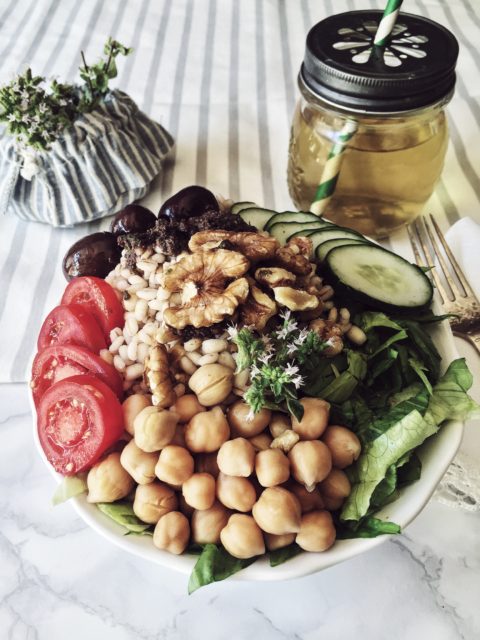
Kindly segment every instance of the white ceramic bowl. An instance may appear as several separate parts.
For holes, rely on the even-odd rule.
[[[404,528],[418,515],[430,498],[454,457],[460,444],[463,431],[463,424],[457,421],[451,421],[423,446],[419,453],[423,465],[421,479],[403,490],[397,500],[380,511],[378,517],[392,521]],[[238,580],[252,580],[261,581],[291,579],[317,572],[369,550],[385,542],[390,536],[383,535],[372,539],[357,539],[337,541],[331,549],[322,553],[304,553],[275,568],[270,567],[268,559],[262,558],[231,578]],[[176,556],[157,549],[153,545],[151,537],[125,536],[125,530],[103,514],[83,496],[69,500],[80,517],[97,532],[119,547],[128,552],[165,567],[189,574],[196,561],[196,556],[190,555]],[[458,356],[448,324],[444,322],[432,330],[432,336],[443,358],[444,367]],[[39,452],[45,463],[58,483],[62,477],[55,472],[48,462],[40,446],[34,418],[34,438]],[[35,409],[31,398],[32,413],[35,417]]]

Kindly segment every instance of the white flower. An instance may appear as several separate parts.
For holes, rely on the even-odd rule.
[[[17,119],[15,115],[16,114],[8,114],[7,118],[9,122],[15,122]]]
[[[265,335],[262,335],[260,339],[264,346],[267,353],[272,351],[273,349],[273,345],[269,336]]]
[[[288,362],[285,368],[285,372],[288,376],[292,377],[299,372],[299,367]]]
[[[30,95],[28,91],[24,89],[20,94],[20,96],[23,100],[27,100],[27,102],[30,96]]]
[[[255,378],[256,376],[260,375],[260,370],[256,364],[253,364],[250,369],[250,375],[251,379]]]
[[[23,117],[22,115],[21,122],[28,124],[31,122],[31,119],[29,115],[24,115]]]
[[[285,327],[278,331],[276,333],[278,339],[283,340],[287,338],[290,332],[290,331],[287,325]]]
[[[297,346],[295,343],[291,343],[287,345],[287,354],[290,355],[294,354],[297,350]]]
[[[258,361],[265,365],[267,365],[272,357],[274,355],[271,353],[266,353],[264,354],[258,358]]]
[[[42,102],[38,107],[38,112],[42,114],[46,113],[48,109],[45,103]]]
[[[304,383],[304,380],[302,376],[300,375],[298,375],[292,379],[292,382],[297,389],[301,387]]]
[[[238,333],[238,327],[235,325],[231,325],[227,327],[228,339],[233,340],[237,337]]]
[[[297,338],[295,340],[295,344],[299,346],[303,344],[307,338],[309,333],[306,329],[302,329],[299,334]]]

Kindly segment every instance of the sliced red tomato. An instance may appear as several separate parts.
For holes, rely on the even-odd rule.
[[[98,354],[102,348],[106,348],[107,344],[102,330],[96,319],[84,305],[76,304],[56,306],[48,315],[41,328],[37,343],[38,352],[47,347],[59,344],[75,344],[86,348],[93,352]]]
[[[64,379],[56,383],[45,392],[39,403],[37,414],[37,426],[40,443],[47,458],[57,472],[67,475],[73,475],[93,466],[100,456],[123,435],[124,423],[121,404],[112,390],[102,381],[92,375],[80,375]]]
[[[34,402],[37,407],[40,399],[49,387],[61,380],[72,376],[86,374],[94,375],[107,384],[115,393],[121,401],[123,397],[123,391],[122,378],[113,366],[104,361],[101,357],[82,347],[75,345],[56,345],[46,348],[37,354],[33,362],[31,386]]]
[[[115,290],[106,282],[100,278],[91,276],[83,276],[72,279],[66,288],[62,298],[62,304],[70,304],[72,303],[85,305],[97,320],[102,328],[108,341],[110,332],[114,327],[123,327],[124,323],[124,310]]]

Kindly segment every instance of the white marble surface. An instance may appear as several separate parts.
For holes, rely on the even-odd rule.
[[[361,557],[316,575],[284,583],[223,583],[204,588],[192,596],[186,594],[187,578],[122,553],[84,525],[68,504],[53,508],[49,505],[55,484],[33,448],[26,385],[0,385],[0,640],[118,640],[143,639],[193,640],[294,639],[349,640],[357,636],[374,640],[477,640],[480,636],[480,512],[470,513],[452,509],[432,501],[404,534]],[[480,460],[479,423],[468,425],[463,447]],[[468,351],[460,342],[460,351]]]

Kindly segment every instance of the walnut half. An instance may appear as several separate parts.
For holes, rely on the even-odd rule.
[[[265,327],[267,323],[277,312],[277,304],[266,294],[253,284],[250,284],[250,294],[246,302],[240,308],[241,323],[245,325],[251,326],[258,331],[262,331]]]
[[[198,232],[192,236],[189,242],[189,249],[193,252],[203,251],[220,246],[222,242],[228,241],[229,245],[252,261],[266,260],[272,258],[279,246],[278,241],[273,237],[254,232],[238,232],[223,230],[206,230]]]
[[[256,281],[271,288],[282,286],[286,286],[294,284],[296,280],[296,276],[285,269],[277,267],[260,267],[255,272],[255,277]]]
[[[318,298],[314,295],[288,287],[275,287],[274,290],[275,300],[281,305],[286,307],[292,311],[301,311],[314,309],[318,306],[319,302]]]

